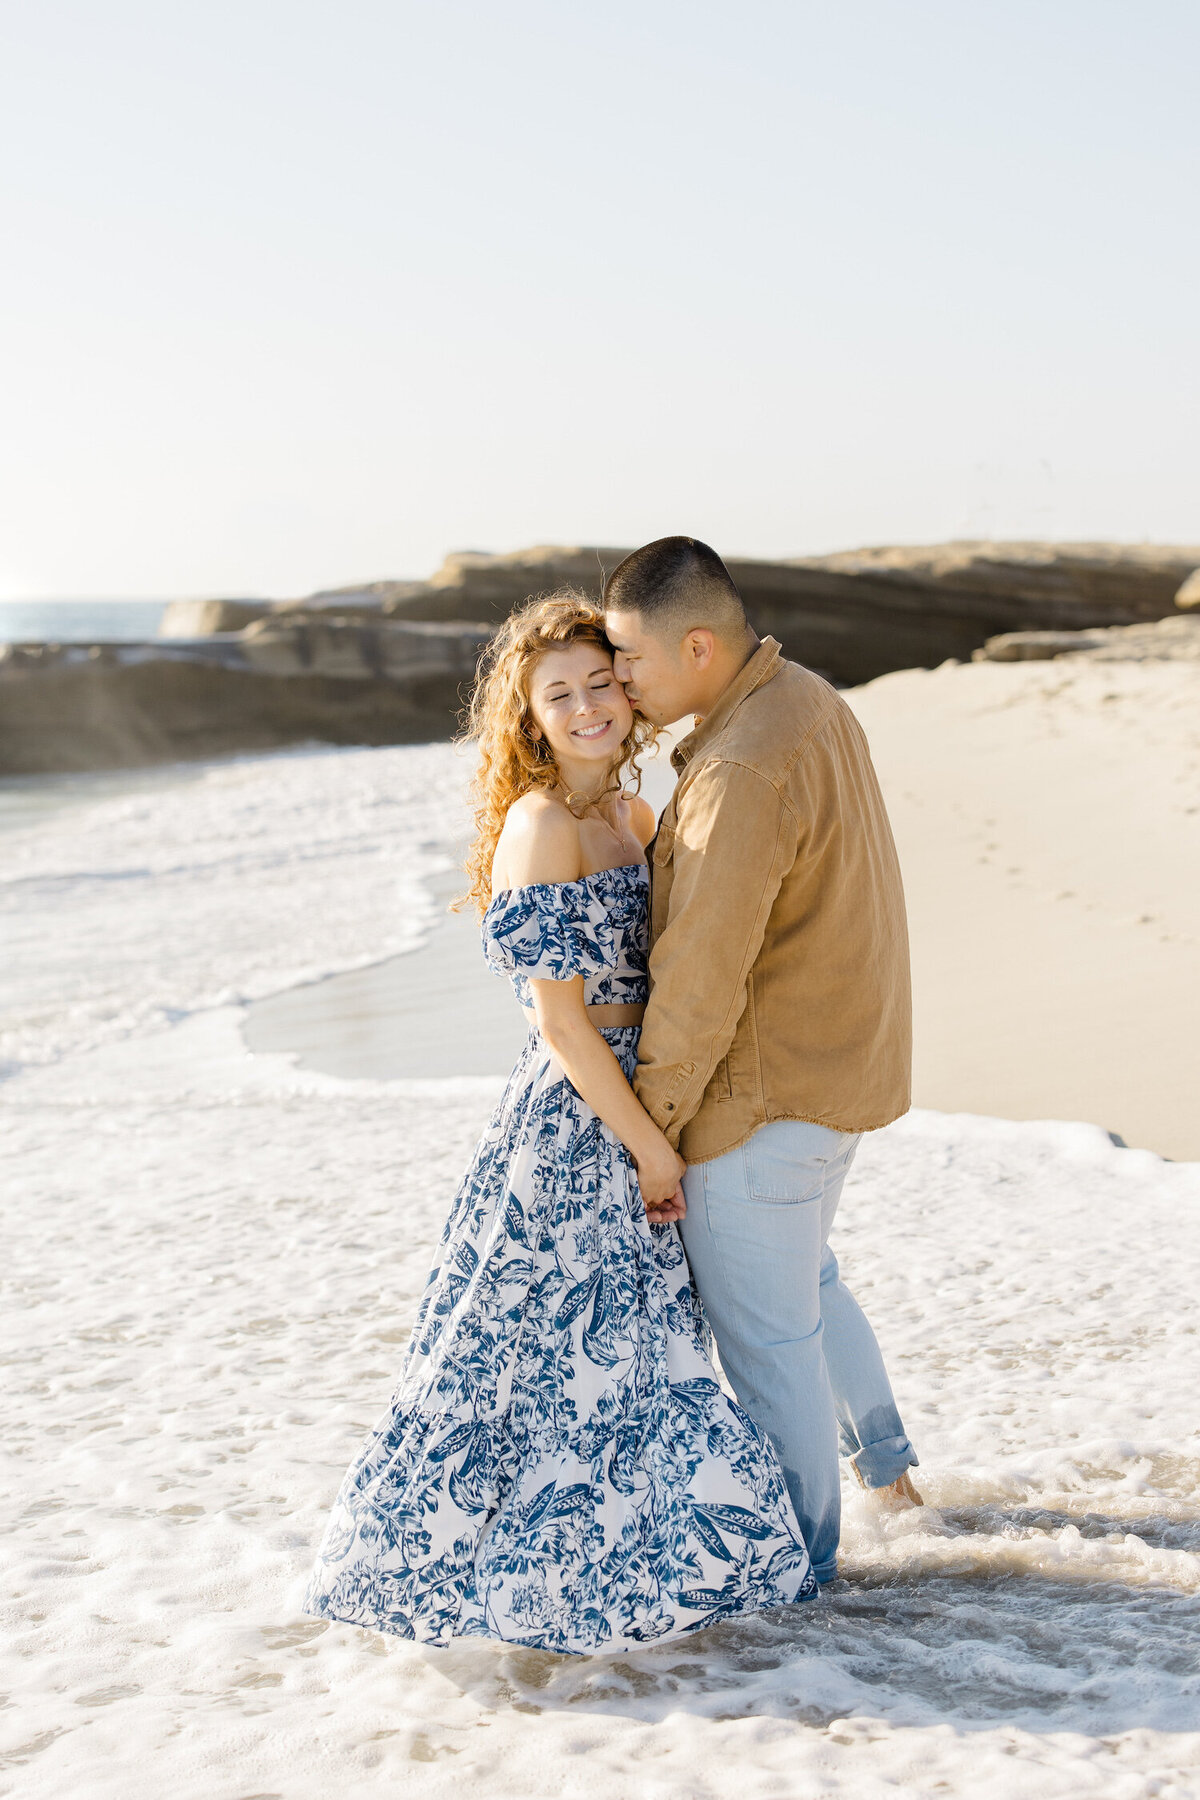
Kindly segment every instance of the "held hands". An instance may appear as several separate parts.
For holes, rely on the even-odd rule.
[[[635,1160],[639,1185],[650,1222],[654,1224],[676,1222],[686,1215],[686,1205],[681,1184],[687,1165],[660,1133],[658,1140]]]
[[[672,1196],[655,1207],[647,1204],[647,1216],[650,1223],[655,1225],[678,1222],[686,1216],[686,1202],[681,1184]]]

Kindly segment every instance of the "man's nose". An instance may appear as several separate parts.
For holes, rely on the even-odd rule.
[[[624,684],[630,680],[631,674],[629,663],[623,655],[619,652],[614,655],[613,668],[614,675],[619,683]]]

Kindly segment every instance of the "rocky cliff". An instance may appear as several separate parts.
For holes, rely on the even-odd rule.
[[[1006,662],[1055,660],[1065,657],[1095,661],[1179,661],[1200,663],[1200,616],[1183,611],[1153,622],[1069,632],[1045,631],[1014,632],[997,636],[973,652],[973,660]]]
[[[935,665],[951,657],[965,660],[990,637],[1015,630],[1096,628],[1150,621],[1172,613],[1178,588],[1200,562],[1200,546],[1182,549],[1091,544],[1074,545],[963,543],[940,546],[875,549],[783,562],[727,559],[757,631],[779,638],[787,654],[846,686],[897,668]],[[604,576],[627,553],[620,548],[537,548],[504,556],[466,554],[449,557],[428,585],[382,602],[390,617],[497,621],[526,596],[566,583],[598,597]]]
[[[286,602],[227,600],[180,602],[168,610],[160,639],[143,646],[10,646],[0,652],[0,772],[113,766],[271,747],[309,739],[367,744],[449,736],[469,687],[479,651],[495,624],[526,597],[568,584],[597,598],[625,549],[541,546],[509,554],[460,553],[449,557],[431,580],[369,582]],[[779,637],[787,654],[845,686],[897,669],[969,658],[991,640],[1149,625],[1199,601],[1200,547],[965,542],[929,547],[878,548],[779,562],[734,558],[728,563],[757,631]],[[1046,654],[1042,649],[1002,650],[998,654]]]
[[[244,632],[144,644],[0,646],[0,773],[28,773],[136,766],[166,760],[270,749],[306,741],[367,744],[427,741],[448,736],[489,632],[478,624],[440,625],[393,621],[343,623],[305,619],[290,626],[286,620],[266,620]]]
[[[897,668],[934,665],[951,657],[965,660],[991,637],[1014,631],[1102,628],[1156,620],[1175,610],[1175,595],[1200,563],[1200,548],[1085,544],[963,542],[929,547],[885,547],[777,562],[732,557],[728,562],[757,630],[778,637],[789,655],[849,686]],[[494,624],[528,596],[567,584],[598,598],[605,578],[627,552],[622,548],[540,546],[508,554],[462,553],[450,556],[428,582],[381,582],[316,594],[306,601],[260,605],[256,618],[300,611],[436,622],[471,620]],[[180,606],[238,609],[207,614],[209,629],[235,629],[250,622],[245,602],[189,602]],[[171,609],[163,626],[169,631],[195,628],[196,612]]]

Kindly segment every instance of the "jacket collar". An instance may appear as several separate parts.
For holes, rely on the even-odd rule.
[[[678,743],[671,754],[671,762],[677,773],[681,773],[690,761],[721,731],[744,700],[778,673],[783,661],[780,642],[770,637],[765,637],[712,709],[691,732]]]

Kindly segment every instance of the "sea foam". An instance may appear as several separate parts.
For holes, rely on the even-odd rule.
[[[926,1508],[894,1515],[847,1487],[842,1580],[815,1605],[742,1621],[637,1655],[570,1659],[469,1643],[438,1652],[303,1618],[299,1606],[313,1550],[344,1465],[389,1398],[442,1219],[496,1084],[336,1081],[244,1052],[233,998],[404,948],[425,928],[421,882],[461,823],[462,764],[446,749],[308,754],[214,766],[170,797],[129,799],[29,829],[4,892],[40,967],[9,1030],[29,1059],[0,1089],[5,1178],[3,1510],[5,1686],[0,1745],[22,1799],[323,1800],[326,1794],[698,1800],[789,1795],[1182,1796],[1200,1791],[1200,1504],[1199,1388],[1200,1168],[1117,1147],[1095,1126],[914,1113],[861,1145],[835,1229],[844,1272],[875,1321],[920,1463]]]

